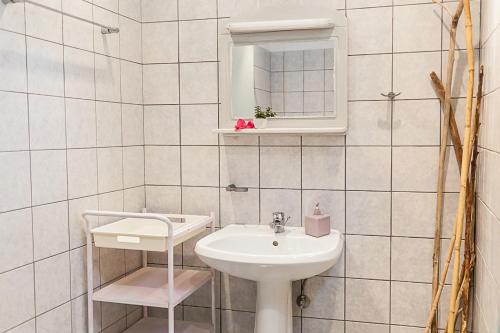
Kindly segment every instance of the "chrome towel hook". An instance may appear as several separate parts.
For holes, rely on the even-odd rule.
[[[386,93],[388,94],[381,93],[381,95],[387,98],[392,101],[397,97],[401,95],[401,92],[397,93],[395,93],[391,91],[392,92]]]

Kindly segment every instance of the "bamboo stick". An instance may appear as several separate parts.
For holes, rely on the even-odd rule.
[[[459,202],[455,221],[456,227],[454,253],[455,251],[450,300],[450,304],[447,327],[447,332],[454,332],[455,325],[454,320],[457,309],[455,301],[458,293],[459,282],[460,262],[461,237],[463,230],[466,199],[467,186],[471,155],[471,146],[472,132],[471,128],[474,124],[472,117],[472,107],[474,88],[474,53],[472,29],[471,7],[470,0],[464,0],[465,21],[467,48],[467,57],[469,72],[467,87],[466,112],[466,121],[464,139],[464,155],[462,159],[461,180]]]
[[[459,19],[462,13],[464,6],[463,0],[458,3],[455,13],[452,18],[452,22],[450,30],[446,84],[444,100],[444,120],[442,126],[442,132],[440,149],[436,204],[435,226],[433,262],[432,296],[435,297],[439,282],[439,276],[441,249],[442,222],[443,216],[444,194],[444,184],[446,168],[445,166],[446,160],[446,154],[448,138],[450,117],[450,112],[451,90],[453,79],[453,72],[455,61],[456,35]],[[432,327],[432,332],[437,333],[437,318],[435,318]]]
[[[475,261],[474,260],[475,252],[474,231],[475,227],[474,218],[474,202],[476,183],[476,174],[478,151],[478,145],[480,126],[480,118],[482,101],[484,74],[484,67],[481,65],[479,73],[479,80],[476,103],[475,124],[476,124],[472,144],[473,149],[471,165],[470,179],[469,184],[470,184],[467,199],[466,220],[464,264],[463,265],[465,269],[464,274],[462,301],[462,308],[463,310],[461,326],[461,333],[465,333],[467,328],[470,316],[470,307],[471,281],[473,273]]]
[[[462,156],[463,154],[462,143],[459,132],[457,123],[456,121],[455,112],[452,105],[450,103],[450,115],[449,130],[453,145],[458,166],[461,167]],[[436,73],[432,72],[430,76],[437,94],[443,104],[444,104],[445,94],[445,88],[442,82]]]

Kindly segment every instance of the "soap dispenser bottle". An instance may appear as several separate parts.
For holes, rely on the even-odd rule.
[[[319,207],[319,203],[316,203],[313,215],[305,216],[305,233],[310,236],[319,237],[324,236],[330,234],[331,224],[330,219],[330,215],[324,214],[323,215]]]

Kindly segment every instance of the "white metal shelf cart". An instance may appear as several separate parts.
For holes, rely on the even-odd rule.
[[[215,217],[214,212],[207,216],[172,214],[133,213],[105,211],[85,211],[82,215],[84,221],[87,241],[88,326],[88,333],[94,333],[93,320],[93,301],[118,303],[143,306],[143,318],[124,332],[131,333],[215,333],[215,271],[174,269],[174,247],[203,232],[210,225],[213,233]],[[94,290],[93,279],[93,242],[96,247],[135,250],[142,250],[142,268],[135,271],[97,290]],[[208,324],[174,320],[174,308],[193,293],[211,280],[211,299],[212,323]],[[147,258],[147,251],[163,252],[167,251],[167,268],[148,267]],[[92,229],[88,218],[92,216],[97,217],[114,217],[120,220]],[[147,307],[159,307],[168,309],[168,319],[148,317]]]

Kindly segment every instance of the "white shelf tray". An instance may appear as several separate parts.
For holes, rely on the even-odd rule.
[[[96,247],[100,247],[133,250],[153,251],[164,252],[168,250],[167,245],[168,229],[166,223],[156,219],[136,218],[126,218],[109,224],[95,228],[90,231],[93,234]],[[175,214],[163,214],[173,222],[174,238],[174,246],[183,242],[191,238],[204,231],[207,225],[213,221],[210,216],[187,215]]]
[[[168,320],[166,319],[149,317],[140,320],[130,328],[123,333],[168,333]],[[175,333],[210,333],[210,325],[201,323],[190,322],[175,320]]]
[[[145,306],[168,308],[168,295],[167,268],[145,267],[95,292],[92,300],[97,301]],[[211,271],[183,270],[174,270],[174,306],[179,304],[207,282],[211,280]]]
[[[288,134],[303,135],[307,134],[340,135],[344,135],[348,129],[344,128],[274,128],[252,129],[244,129],[236,131],[234,128],[221,128],[219,129],[214,129],[213,132],[216,133],[230,136],[251,135],[283,134]]]

